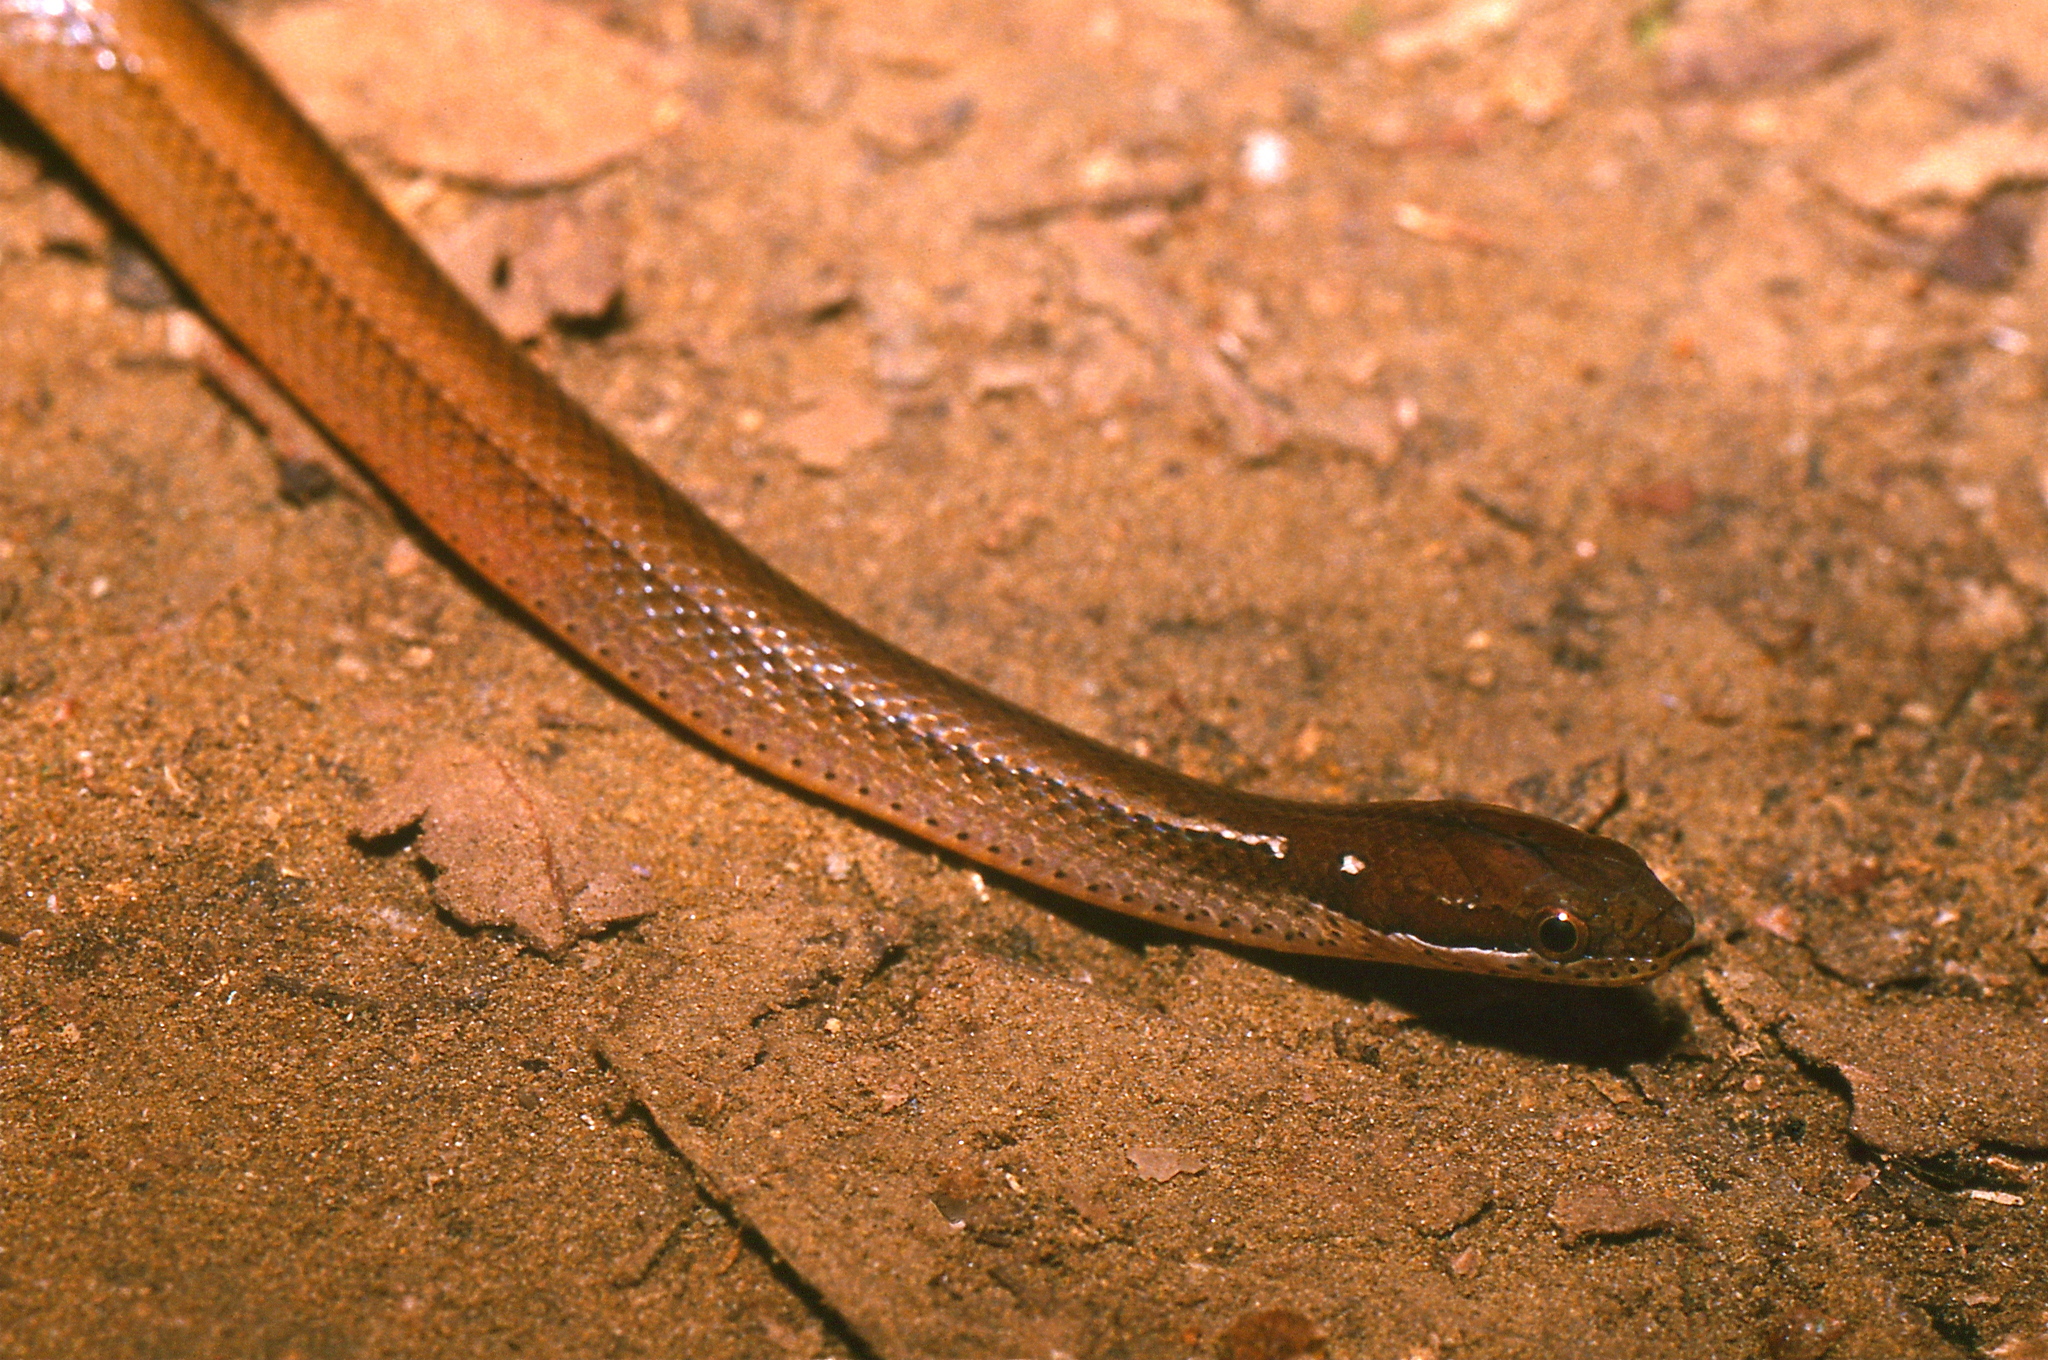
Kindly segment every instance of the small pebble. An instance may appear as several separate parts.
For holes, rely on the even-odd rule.
[[[1243,144],[1240,160],[1241,170],[1247,180],[1261,186],[1277,185],[1286,178],[1291,168],[1292,152],[1288,139],[1280,133],[1264,130],[1248,135]]]

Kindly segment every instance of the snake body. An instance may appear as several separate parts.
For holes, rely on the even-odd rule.
[[[1277,950],[1612,985],[1660,973],[1692,937],[1690,916],[1633,850],[1613,840],[1510,809],[1460,801],[1318,804],[1260,796],[1193,780],[1057,725],[900,650],[825,606],[756,556],[652,471],[483,319],[229,36],[188,0],[0,0],[0,89],[38,122],[152,246],[216,320],[419,521],[497,590],[646,702],[734,758],[1004,873],[1076,899],[1219,939]]]

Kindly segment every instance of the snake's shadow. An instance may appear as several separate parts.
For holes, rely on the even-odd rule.
[[[1220,949],[1312,987],[1364,1004],[1378,999],[1401,1010],[1412,1024],[1454,1041],[1520,1054],[1555,1063],[1613,1070],[1666,1057],[1683,1042],[1691,1027],[1684,1010],[1646,986],[1586,987],[1394,965],[1276,953],[1192,938],[1168,928],[1067,900],[1031,885],[1004,879],[1008,888],[1075,926],[1134,950],[1171,944]]]
[[[1311,985],[1363,1001],[1379,998],[1410,1014],[1412,1023],[1458,1042],[1498,1049],[1557,1063],[1614,1070],[1663,1059],[1683,1042],[1691,1026],[1684,1010],[1645,986],[1591,987],[1487,977],[1396,966],[1312,959],[1280,963],[1279,969]]]

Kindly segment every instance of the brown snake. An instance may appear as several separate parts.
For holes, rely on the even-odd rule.
[[[1193,780],[1058,726],[899,650],[832,611],[757,558],[648,468],[482,319],[241,50],[188,0],[0,0],[0,90],[39,123],[143,235],[216,319],[398,500],[474,570],[573,649],[674,720],[737,759],[971,859],[1069,897],[1222,940],[1277,950],[1601,984],[1631,983],[1661,973],[1692,938],[1691,917],[1634,851],[1612,840],[1509,809],[1461,801],[1318,804],[1263,797]]]

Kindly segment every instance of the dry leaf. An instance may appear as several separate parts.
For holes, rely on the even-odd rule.
[[[1679,1218],[1677,1206],[1661,1196],[1633,1194],[1608,1182],[1590,1182],[1564,1188],[1558,1194],[1548,1215],[1570,1243],[1593,1238],[1625,1238],[1670,1228]]]
[[[1788,86],[1835,74],[1875,54],[1883,44],[1883,36],[1824,22],[1810,31],[1785,35],[1740,28],[1690,35],[1671,44],[1664,54],[1658,82],[1665,93],[1675,95],[1727,95]]]
[[[1138,341],[1150,347],[1176,381],[1204,396],[1221,424],[1232,453],[1247,464],[1273,457],[1295,430],[1293,421],[1254,390],[1222,356],[1183,303],[1166,291],[1140,259],[1103,226],[1087,219],[1059,223],[1048,234],[1066,253],[1073,267],[1075,295],[1084,303],[1113,315]]]
[[[456,6],[437,0],[319,0],[280,8],[247,27],[246,35],[286,88],[323,128],[340,140],[370,140],[390,159],[412,168],[503,187],[535,188],[574,182],[621,158],[679,121],[685,108],[675,94],[682,74],[641,45],[609,32],[571,7],[535,0],[472,0]]]
[[[381,840],[416,825],[421,829],[412,850],[435,869],[432,892],[438,905],[461,923],[475,927],[509,927],[538,952],[556,955],[576,939],[652,913],[657,907],[645,883],[630,870],[607,870],[590,852],[575,816],[557,797],[521,776],[501,757],[466,744],[450,743],[425,751],[404,778],[382,792],[359,819],[353,833],[365,840]]]
[[[1387,30],[1378,40],[1378,50],[1382,59],[1396,68],[1410,68],[1441,58],[1462,58],[1485,43],[1511,32],[1521,19],[1521,0],[1475,0],[1448,8],[1428,18]]]
[[[836,387],[808,409],[779,420],[765,435],[768,443],[790,449],[804,469],[823,474],[845,470],[854,456],[887,441],[893,428],[887,408],[866,393],[852,386]]]
[[[1972,125],[1951,138],[1930,147],[1890,178],[1876,201],[1884,207],[1922,201],[1974,202],[1999,183],[2048,179],[2048,134],[2024,124]]]
[[[614,194],[592,190],[569,197],[552,196],[484,204],[462,224],[433,243],[435,257],[451,277],[506,335],[516,340],[534,339],[554,320],[593,322],[605,317],[621,296],[624,284],[625,234],[623,205]]]
[[[1127,1157],[1142,1178],[1158,1182],[1166,1182],[1183,1173],[1196,1174],[1206,1169],[1206,1163],[1200,1158],[1171,1149],[1159,1147],[1136,1147],[1127,1150]]]

